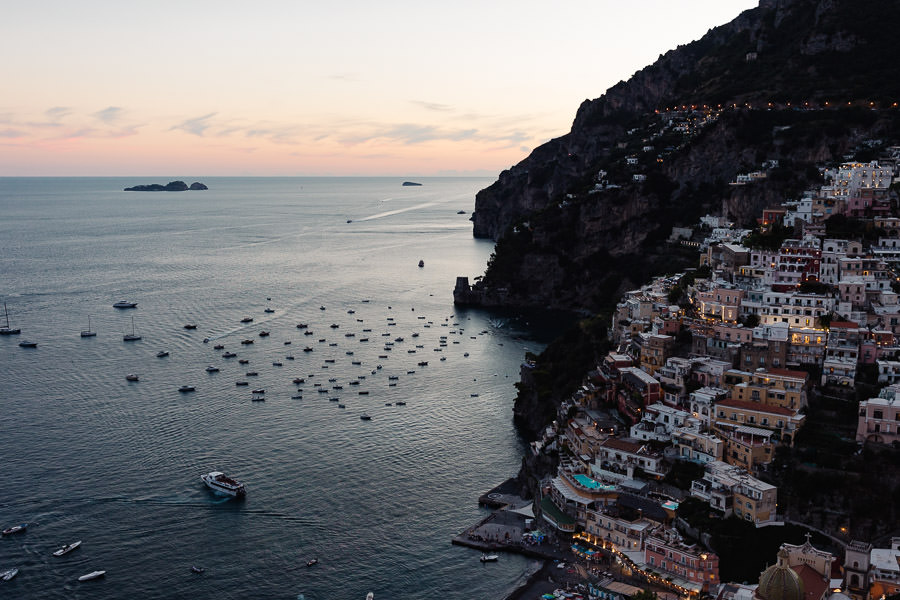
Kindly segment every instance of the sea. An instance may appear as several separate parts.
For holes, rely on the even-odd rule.
[[[0,337],[0,528],[28,522],[27,532],[0,538],[0,570],[19,568],[18,577],[0,584],[0,598],[205,598],[364,599],[369,591],[378,599],[502,599],[539,566],[534,560],[505,553],[497,563],[480,564],[478,551],[450,544],[453,537],[488,514],[476,498],[517,472],[525,449],[512,424],[512,407],[520,364],[528,351],[539,352],[558,326],[523,315],[454,307],[451,294],[457,275],[482,275],[494,243],[472,238],[470,217],[476,192],[492,181],[478,178],[425,178],[406,188],[400,178],[200,178],[209,191],[124,193],[123,187],[185,178],[0,178],[0,296],[16,334]],[[201,474],[218,470],[246,484],[245,500],[215,495],[202,484]],[[50,553],[78,539],[82,547],[60,558]],[[96,570],[107,571],[101,580],[78,582],[77,577]],[[132,310],[112,307],[121,300],[138,303]],[[38,343],[34,349],[18,346],[22,339]],[[141,340],[123,341],[132,331]]]

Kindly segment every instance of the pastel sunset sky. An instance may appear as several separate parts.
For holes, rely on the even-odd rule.
[[[557,0],[458,0],[454,2],[342,0],[179,1],[37,0],[6,3],[0,23],[0,176],[113,175],[493,175],[521,160],[536,146],[569,130],[578,105],[656,60],[661,53],[695,39],[757,4],[756,0]]]

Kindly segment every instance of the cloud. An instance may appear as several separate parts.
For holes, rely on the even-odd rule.
[[[3,130],[0,130],[0,138],[14,138],[23,137],[25,134],[21,131],[13,129],[7,129]]]
[[[58,120],[63,118],[71,114],[71,109],[68,107],[52,107],[48,109],[44,113],[50,120]]]
[[[445,112],[454,111],[453,107],[449,106],[449,105],[431,102],[415,100],[412,100],[411,103],[427,110],[439,112]]]
[[[93,117],[105,123],[110,124],[115,123],[121,116],[124,110],[119,107],[110,106],[93,114]]]
[[[202,116],[188,119],[179,124],[173,126],[168,130],[179,130],[202,137],[204,134],[212,125],[210,121],[217,113],[213,112]]]

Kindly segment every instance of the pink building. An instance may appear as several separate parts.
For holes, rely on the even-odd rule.
[[[858,426],[855,439],[859,442],[869,441],[888,444],[900,440],[900,398],[896,397],[900,389],[900,385],[892,385],[882,389],[877,397],[860,402],[859,408]]]
[[[704,592],[719,584],[719,560],[718,556],[696,545],[688,545],[678,541],[661,536],[651,535],[645,542],[645,562],[650,569],[660,571],[701,586]]]

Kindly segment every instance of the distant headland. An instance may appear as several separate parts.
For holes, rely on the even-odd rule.
[[[408,181],[404,181],[402,184],[402,186],[421,186],[422,184],[420,183]]]
[[[183,181],[172,181],[165,185],[157,184],[138,185],[132,187],[124,188],[124,191],[176,191],[199,190],[207,190],[208,188],[205,184],[198,182],[194,182],[189,186]]]

